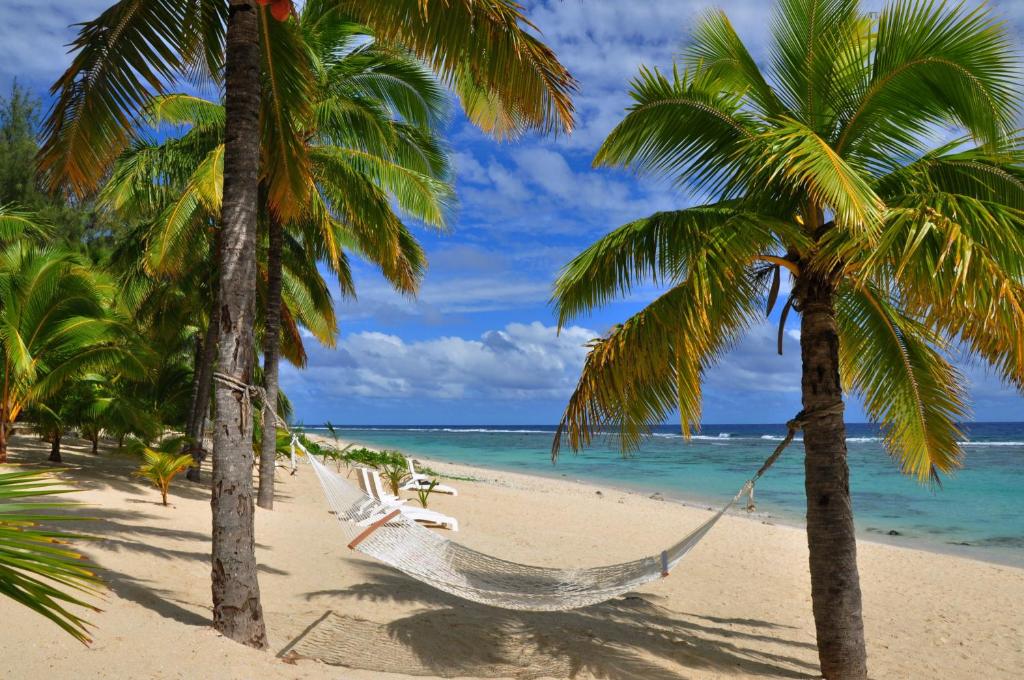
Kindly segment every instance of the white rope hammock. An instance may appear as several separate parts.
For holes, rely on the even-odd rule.
[[[370,498],[340,475],[329,470],[293,436],[291,452],[294,467],[296,445],[303,451],[322,486],[328,501],[349,542],[348,547],[375,558],[424,583],[464,599],[506,609],[544,611],[575,609],[611,599],[664,576],[693,548],[743,495],[752,493],[754,482],[767,467],[769,462],[716,514],[659,555],[619,564],[589,568],[561,569],[524,565],[500,559],[474,550],[449,540],[402,515],[398,509]],[[784,447],[780,446],[771,463]]]

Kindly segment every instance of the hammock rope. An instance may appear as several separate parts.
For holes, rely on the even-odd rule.
[[[259,399],[264,404],[264,411],[268,411],[273,418],[275,426],[290,434],[290,431],[285,420],[279,416],[275,408],[268,402],[266,390],[262,386],[249,384],[230,375],[220,372],[213,372],[212,379],[217,382],[240,395],[241,409],[241,418],[242,422],[248,422],[253,412],[253,398]]]
[[[753,489],[758,479],[772,466],[805,423],[814,418],[841,413],[840,403],[812,412],[802,412],[787,424],[788,434],[761,467],[720,510],[673,545],[659,554],[624,563],[596,567],[561,569],[520,564],[482,553],[450,540],[406,517],[393,506],[373,500],[340,475],[330,470],[303,446],[296,434],[292,436],[291,451],[293,469],[297,464],[296,447],[301,449],[319,481],[333,513],[341,526],[349,548],[374,558],[426,584],[466,600],[513,610],[550,611],[574,609],[609,600],[667,575],[680,561],[745,494],[750,498],[748,509],[753,508]]]

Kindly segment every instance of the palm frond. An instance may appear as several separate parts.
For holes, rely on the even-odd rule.
[[[887,4],[878,16],[870,69],[865,69],[851,99],[838,116],[837,153],[879,157],[901,155],[920,147],[931,127],[939,125],[963,126],[978,140],[991,145],[1010,130],[1018,111],[1018,63],[1006,28],[984,4],[971,9],[963,3],[900,2]]]
[[[778,0],[771,21],[773,49],[771,55],[771,74],[778,87],[779,96],[789,114],[816,134],[825,135],[829,130],[836,87],[841,84],[840,72],[846,62],[845,55],[859,44],[862,32],[861,18],[857,0]]]
[[[596,154],[593,164],[628,167],[638,172],[667,174],[678,184],[685,184],[695,190],[713,192],[725,186],[742,163],[739,153],[759,132],[757,118],[742,108],[742,93],[721,90],[709,71],[685,72],[681,74],[676,69],[671,80],[660,72],[642,67],[638,76],[631,84],[631,96],[635,101],[623,121],[614,128]]]
[[[566,265],[556,282],[553,297],[557,310],[560,326],[618,296],[625,295],[645,279],[660,285],[680,283],[710,253],[729,261],[740,272],[759,254],[769,254],[776,248],[780,238],[802,244],[805,239],[798,225],[743,210],[742,206],[721,203],[656,214],[624,225],[604,236]]]
[[[70,48],[76,53],[72,63],[51,89],[56,98],[43,129],[44,142],[40,155],[40,168],[52,188],[66,186],[79,196],[91,192],[101,180],[114,160],[129,143],[136,117],[154,95],[161,93],[183,68],[182,54],[188,51],[181,29],[188,4],[172,0],[119,0],[95,19],[82,25]]]
[[[395,199],[403,211],[410,216],[432,226],[443,228],[454,198],[452,187],[447,183],[374,154],[355,149],[336,147],[321,147],[316,150],[316,159],[324,159],[329,156],[331,166],[342,160],[349,164],[357,171],[375,182]]]
[[[715,9],[705,14],[694,29],[684,52],[686,68],[692,71],[705,70],[720,83],[722,90],[745,93],[744,99],[763,116],[780,115],[784,110],[783,104],[769,84],[733,27],[724,11]]]
[[[302,33],[295,21],[278,21],[271,17],[269,5],[260,7],[260,20],[263,85],[262,105],[263,136],[262,155],[269,202],[280,219],[286,221],[300,215],[309,187],[309,159],[305,152],[303,134],[307,128],[311,110],[313,74],[308,52],[302,40]]]
[[[744,182],[746,186],[781,184],[797,195],[806,195],[812,203],[835,213],[835,222],[848,232],[872,235],[877,231],[884,214],[885,206],[863,174],[836,153],[825,139],[803,124],[793,119],[780,119],[769,129],[747,143],[745,152],[751,160],[748,171],[750,175]]]
[[[0,205],[0,243],[6,243],[23,238],[29,238],[42,239],[48,237],[52,232],[52,226],[43,217],[32,212],[19,209],[11,205]]]
[[[571,96],[576,87],[575,81],[550,50],[533,34],[535,29],[525,17],[519,4],[511,0],[385,0],[369,3],[358,0],[332,0],[323,4],[370,28],[379,42],[403,46],[422,58],[444,81],[459,90],[459,81],[469,79],[487,92],[507,115],[497,118],[476,115],[477,110],[469,110],[470,119],[488,132],[500,137],[518,134],[526,129],[550,130],[560,128],[569,131],[573,126],[573,108]]]
[[[188,126],[195,130],[212,133],[218,136],[223,135],[226,118],[226,112],[222,105],[197,96],[183,93],[171,93],[154,97],[146,106],[145,115],[150,126],[157,128],[163,125],[180,126]]]
[[[939,336],[925,325],[905,315],[881,292],[865,286],[861,288],[848,287],[839,294],[837,308],[837,323],[840,341],[841,372],[847,387],[862,396],[868,416],[883,425],[887,449],[900,462],[902,470],[922,480],[938,479],[938,473],[949,473],[959,465],[962,454],[959,444],[962,434],[956,425],[966,418],[964,379],[941,354],[945,348]]]
[[[77,518],[56,514],[52,510],[73,507],[68,503],[42,502],[38,499],[69,492],[43,471],[0,472],[0,593],[44,616],[84,644],[90,642],[89,622],[76,613],[75,609],[99,610],[84,598],[100,594],[101,582],[83,556],[71,548],[68,542],[88,538],[73,533],[53,530],[39,525]]]
[[[709,257],[686,280],[670,290],[604,337],[592,342],[577,386],[570,398],[554,438],[552,456],[557,457],[564,437],[574,451],[589,445],[595,435],[606,432],[617,439],[623,453],[637,448],[653,424],[662,423],[674,409],[679,409],[682,432],[686,437],[700,426],[702,374],[730,345],[755,316],[756,283],[754,277],[735,271],[731,261],[722,262]]]
[[[172,273],[180,272],[197,243],[204,240],[204,230],[207,224],[218,217],[223,193],[224,145],[212,150],[198,165],[188,182],[154,219],[147,237],[146,264],[153,272]]]

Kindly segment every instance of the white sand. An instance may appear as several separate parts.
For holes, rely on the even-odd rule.
[[[507,612],[457,600],[346,550],[308,467],[293,477],[280,470],[279,496],[274,512],[257,511],[257,537],[262,597],[272,645],[268,653],[249,650],[222,638],[209,627],[209,493],[181,481],[172,488],[172,507],[160,507],[158,493],[130,476],[134,460],[107,453],[96,459],[77,446],[64,457],[72,469],[63,474],[96,521],[81,526],[101,538],[84,549],[104,570],[110,593],[95,616],[95,643],[86,649],[40,617],[0,597],[4,636],[0,678],[366,678],[407,676],[551,678],[682,678],[817,677],[804,536],[800,529],[765,524],[742,516],[725,518],[673,574],[628,597],[584,610],[552,614]],[[880,544],[861,543],[860,562],[872,678],[1014,678],[1024,666],[1024,570]],[[586,565],[621,561],[656,552],[708,516],[705,511],[608,488],[434,463],[442,473],[483,477],[479,482],[456,481],[459,497],[434,496],[431,507],[458,517],[463,530],[453,536],[468,545],[512,560],[551,566]],[[12,462],[41,462],[47,455],[45,445],[19,438]],[[275,655],[290,647],[346,664],[348,669],[304,659],[286,662]]]

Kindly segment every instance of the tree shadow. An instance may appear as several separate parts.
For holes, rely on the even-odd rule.
[[[328,663],[381,672],[428,673],[442,676],[509,677],[523,678],[592,676],[606,678],[678,679],[697,669],[746,677],[819,678],[813,659],[814,644],[793,638],[793,628],[773,622],[747,618],[733,619],[672,611],[651,601],[647,595],[632,594],[601,604],[575,610],[556,612],[512,611],[469,602],[427,586],[383,565],[349,562],[365,570],[366,581],[347,589],[306,592],[307,601],[341,597],[366,601],[424,605],[421,610],[385,624],[329,612],[285,647],[280,653],[315,658]]]
[[[157,587],[152,581],[134,578],[122,572],[103,570],[104,581],[110,590],[121,598],[138,604],[166,618],[172,619],[186,625],[206,627],[211,625],[211,615],[198,613],[194,608],[209,609],[177,598],[174,592]]]
[[[50,468],[60,471],[57,476],[74,482],[77,487],[84,489],[100,489],[107,488],[135,496],[149,496],[151,492],[159,499],[159,494],[149,482],[132,476],[142,462],[139,458],[105,444],[101,445],[98,455],[90,452],[91,443],[86,440],[65,438],[62,448],[62,463],[49,462],[49,445],[36,438],[22,434],[11,439],[10,462],[28,467]],[[210,489],[202,485],[187,484],[183,473],[171,487],[170,496],[202,501],[210,499]],[[99,459],[103,464],[97,465]]]

